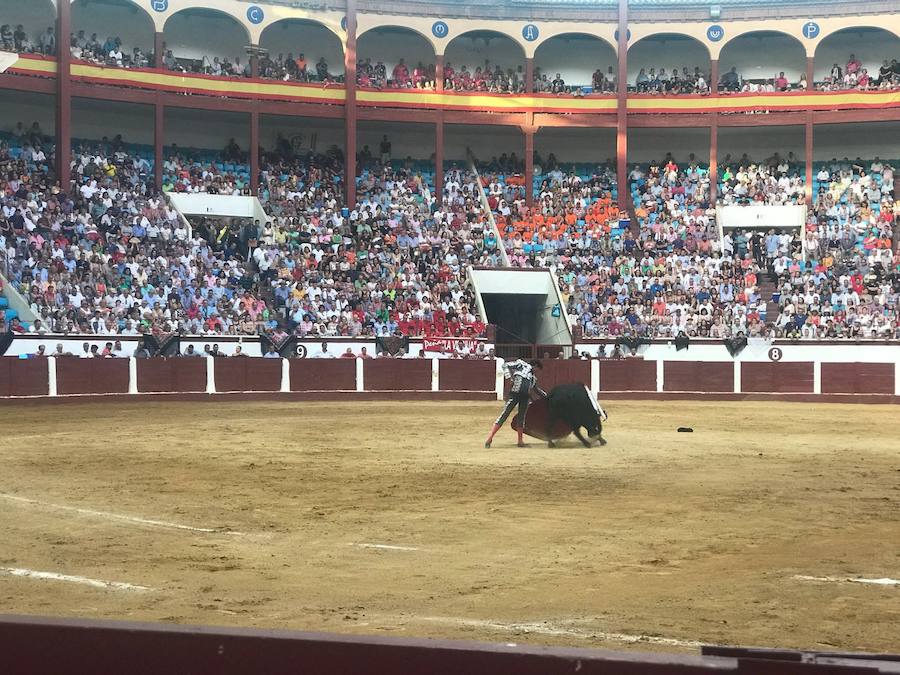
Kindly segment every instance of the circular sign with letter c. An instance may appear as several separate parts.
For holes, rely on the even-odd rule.
[[[771,347],[768,352],[768,357],[771,361],[776,362],[780,361],[783,357],[783,352],[781,348],[775,347]]]
[[[264,19],[264,13],[262,9],[258,6],[253,5],[248,8],[246,14],[249,21],[254,24],[260,24]]]

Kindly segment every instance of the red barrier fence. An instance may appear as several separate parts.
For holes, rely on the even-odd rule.
[[[814,393],[814,364],[810,362],[743,362],[741,366],[741,385],[742,391],[757,393]]]
[[[291,391],[320,391],[324,390],[351,391],[356,390],[356,374],[357,364],[356,359],[313,359],[290,359],[290,373]]]
[[[225,392],[264,391],[270,392],[279,391],[281,387],[282,371],[282,359],[273,359],[242,357],[244,358],[220,358],[212,359],[216,391]]]
[[[862,394],[866,393],[893,394],[895,389],[895,374],[890,369],[884,368],[884,364],[872,363],[821,363],[822,393],[839,393]]]
[[[673,361],[664,363],[664,391],[691,391],[698,390],[708,392],[719,392],[723,393],[734,392],[734,368],[733,363],[723,362],[703,362]]]
[[[48,360],[44,358],[36,358],[24,360],[13,358],[0,358],[0,397],[13,396],[32,396],[47,395],[49,390],[49,377]]]
[[[202,392],[206,390],[207,380],[207,366],[204,358],[153,358],[153,359],[137,359],[137,390],[143,393],[188,392]]]
[[[526,675],[717,675],[875,675],[897,665],[889,656],[884,661],[873,655],[842,655],[842,665],[835,665],[825,653],[728,649],[724,655],[681,655],[433,640],[348,636],[331,634],[67,619],[47,619],[38,617],[0,616],[0,652],[5,674],[50,673],[57,675],[159,675],[182,672],[197,675],[293,675],[300,672],[321,675]]]
[[[129,362],[125,359],[91,359],[61,358],[56,360],[57,393],[61,395],[72,394],[124,394],[129,392]]]
[[[498,381],[503,385],[497,361],[428,359],[345,359],[185,358],[120,359],[31,358],[0,357],[0,398],[104,394],[194,394],[239,393],[333,395],[351,392],[376,397],[419,393],[444,398],[496,398]],[[547,391],[558,384],[580,382],[602,395],[657,397],[702,394],[711,396],[786,395],[808,398],[824,395],[897,402],[900,395],[900,363],[712,361],[650,361],[637,358],[617,360],[546,359],[539,374],[539,385]]]

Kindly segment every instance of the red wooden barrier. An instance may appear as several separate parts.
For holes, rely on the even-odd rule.
[[[153,358],[136,360],[137,372],[137,388],[140,393],[189,392],[202,392],[206,390],[207,378],[207,358],[175,358]]]
[[[364,388],[368,391],[390,391],[431,390],[432,374],[432,359],[372,359],[364,361]]]
[[[439,385],[441,391],[494,391],[496,387],[496,366],[494,360],[481,360],[477,361],[461,360],[439,360]]]
[[[57,675],[156,675],[183,673],[198,675],[293,675],[300,673],[327,675],[493,675],[500,673],[522,675],[661,675],[701,675],[717,673],[735,673],[733,660],[674,655],[517,645],[508,646],[435,640],[388,638],[262,630],[20,617],[0,618],[0,648],[6,673],[53,673]]]
[[[356,359],[349,359],[338,358],[334,359],[290,359],[290,378],[292,391],[354,391],[356,387]]]
[[[894,364],[890,363],[821,363],[821,393],[884,394],[893,394],[895,389],[894,370]]]
[[[664,391],[719,392],[734,392],[734,367],[732,362],[665,361],[664,366]]]
[[[543,369],[537,371],[539,387],[549,392],[553,387],[561,384],[580,383],[590,386],[591,382],[591,368],[590,361],[585,360],[568,359],[564,360],[542,360]]]
[[[59,395],[70,394],[111,394],[116,393],[123,394],[128,392],[129,378],[129,359],[106,359],[102,358],[84,359],[69,357],[71,358],[56,358],[57,382],[57,387]]]
[[[861,654],[844,655],[821,652],[791,653],[786,650],[727,649],[723,655],[689,655],[613,651],[609,650],[344,635],[287,631],[174,625],[15,616],[0,616],[0,645],[5,673],[53,673],[57,675],[159,675],[171,673],[192,673],[196,675],[292,675],[303,672],[318,675],[495,675],[499,673],[521,675],[688,675],[861,675],[895,671],[893,658]]]
[[[620,360],[600,360],[600,391],[656,391],[656,362],[639,359],[624,359]]]
[[[272,359],[245,357],[241,358],[222,358],[214,358],[214,365],[215,387],[217,392],[266,391],[279,391],[281,384],[281,376],[282,370],[281,359]]]
[[[814,364],[810,362],[742,362],[741,367],[741,388],[743,392],[754,393],[813,393],[813,372]]]
[[[23,359],[12,357],[0,357],[0,396],[34,396],[49,395],[49,372],[47,359],[42,357]]]

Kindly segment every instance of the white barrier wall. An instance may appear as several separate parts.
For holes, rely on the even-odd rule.
[[[803,228],[806,218],[806,205],[770,205],[750,204],[748,205],[738,205],[718,206],[717,211],[717,220],[723,228],[737,228],[761,230],[766,231],[770,228]]]
[[[56,335],[52,334],[42,335],[25,334],[15,337],[5,356],[10,357],[26,356],[36,354],[40,345],[44,345],[47,357],[52,355],[57,345],[62,345],[63,351],[79,357],[84,351],[83,345],[96,346],[101,351],[108,342],[121,342],[123,356],[133,356],[141,341],[139,336]],[[319,358],[324,351],[340,357],[348,348],[358,355],[364,346],[370,355],[376,355],[376,343],[374,339],[352,338],[329,338],[325,340],[303,339],[297,341],[296,356],[303,358]],[[191,344],[197,352],[203,353],[206,346],[217,346],[220,352],[228,356],[233,355],[239,345],[246,356],[261,357],[264,353],[259,338],[253,337],[242,338],[231,336],[184,336],[180,342],[182,354]],[[478,343],[484,343],[486,351],[494,348],[494,344],[482,338],[453,341],[468,348]],[[422,338],[410,339],[409,359],[415,357],[424,346]],[[444,353],[429,350],[428,355],[443,359]]]
[[[172,192],[167,194],[177,210],[186,215],[211,215],[252,219],[258,218],[261,208],[256,197],[251,197],[227,195],[216,195],[204,193],[189,194]]]
[[[746,347],[735,356],[731,355],[721,340],[692,340],[688,349],[677,350],[673,342],[657,342],[639,347],[638,354],[646,360],[662,361],[767,362],[771,361],[849,363],[859,362],[900,364],[900,343],[872,342],[837,342],[833,343],[773,340],[750,338]],[[594,341],[577,343],[576,349],[579,353],[586,352],[594,358],[601,347],[607,356],[612,352],[613,344]],[[777,349],[779,353],[772,355],[772,349]]]

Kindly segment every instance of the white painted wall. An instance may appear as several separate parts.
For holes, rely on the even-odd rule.
[[[314,69],[315,64],[322,56],[326,60],[331,74],[344,74],[343,50],[340,40],[333,32],[318,24],[293,20],[276,23],[266,29],[261,36],[260,46],[268,50],[273,58],[280,54],[286,55],[292,53],[295,57],[301,53],[305,55],[310,69]]]
[[[543,128],[536,134],[534,142],[535,149],[542,158],[546,158],[552,152],[560,162],[579,162],[600,163],[609,160],[614,162],[616,152],[615,147],[616,138],[615,129],[607,128],[589,129]]]
[[[155,29],[152,20],[144,9],[130,0],[103,0],[103,2],[93,2],[89,0],[76,0],[72,5],[72,32],[76,34],[83,29],[87,38],[96,32],[101,44],[108,37],[120,37],[124,49],[130,51],[135,47],[139,47],[147,53],[153,50]]]
[[[13,130],[20,120],[28,129],[34,121],[38,121],[45,134],[53,135],[55,128],[55,96],[35,93],[4,90],[2,94],[2,105],[0,105],[0,129],[8,132]]]
[[[515,153],[518,158],[524,158],[525,143],[524,136],[519,128],[445,124],[445,159],[461,162],[460,167],[467,167],[465,148],[470,147],[480,161],[489,161],[493,155],[498,157],[504,153],[509,154]]]
[[[719,58],[719,67],[720,77],[730,70],[732,66],[736,66],[738,74],[744,79],[772,79],[782,71],[790,82],[796,83],[806,68],[806,57],[804,49],[798,40],[786,35],[768,35],[761,37],[751,34],[735,38],[724,46]]]
[[[748,346],[735,357],[731,357],[721,340],[692,340],[689,349],[678,351],[672,343],[652,344],[640,347],[639,354],[647,360],[686,361],[714,361],[725,362],[742,361],[769,362],[768,350],[775,344],[782,352],[781,362],[838,362],[895,363],[900,362],[900,344],[850,344],[837,342],[829,345],[796,343],[780,341],[772,342],[759,338],[751,338],[748,342]],[[586,351],[592,355],[596,354],[600,343],[580,343],[576,346],[579,352]],[[607,345],[607,352],[611,352],[612,346]]]
[[[148,105],[113,102],[93,99],[80,99],[73,99],[72,108],[72,137],[77,139],[100,140],[105,136],[111,139],[121,133],[125,142],[152,145],[154,141],[154,109]]]
[[[900,122],[885,122],[881,123],[817,125],[814,129],[814,161],[847,157],[853,160],[857,157],[868,159],[878,156],[884,159],[900,159]]]
[[[524,73],[525,57],[522,48],[508,37],[496,35],[488,37],[477,37],[463,36],[453,39],[448,45],[445,52],[445,63],[450,63],[457,72],[462,65],[466,65],[470,71],[474,71],[475,67],[484,66],[485,60],[489,60],[492,68],[498,64],[505,70],[521,66]]]
[[[259,210],[259,203],[256,197],[251,197],[228,195],[212,195],[204,193],[189,194],[171,193],[171,199],[176,209],[186,215],[211,215],[244,218],[254,218]]]
[[[655,68],[657,72],[663,66],[669,74],[675,67],[679,72],[686,66],[691,74],[695,67],[699,67],[706,77],[709,78],[710,62],[709,53],[705,46],[696,40],[686,39],[682,36],[676,36],[656,35],[637,42],[628,50],[628,83],[633,86],[641,68],[646,69]]]
[[[698,162],[705,163],[709,161],[709,129],[701,128],[697,129],[687,128],[660,129],[655,128],[631,128],[628,135],[628,154],[629,162],[645,163],[652,159],[660,160],[665,157],[667,153],[672,153],[677,162],[686,163],[690,160],[690,154],[694,153]],[[720,139],[722,131],[720,127]]]
[[[735,158],[740,158],[743,153],[747,153],[755,161],[763,160],[777,152],[783,157],[787,157],[789,152],[793,152],[799,161],[803,161],[805,150],[805,132],[803,127],[738,127],[719,128],[718,137],[718,156],[720,164],[729,153]]]
[[[540,45],[535,54],[535,69],[540,68],[541,73],[546,73],[551,80],[559,73],[567,85],[591,86],[593,72],[599,67],[605,74],[609,66],[613,66],[613,72],[617,69],[615,52],[612,46],[597,38],[576,34],[555,37],[548,40]]]
[[[435,126],[430,124],[407,124],[396,122],[391,123],[377,122],[359,122],[357,132],[357,147],[360,152],[366,144],[374,156],[378,157],[380,144],[383,136],[387,135],[392,146],[391,150],[393,159],[404,159],[408,157],[427,160],[431,158],[435,150]]]
[[[886,31],[863,28],[842,31],[829,36],[818,45],[815,56],[814,78],[817,82],[828,76],[834,63],[844,69],[851,53],[859,59],[871,75],[877,76],[878,70],[884,59],[900,58],[900,38]]]
[[[419,62],[426,66],[435,63],[434,50],[430,43],[423,37],[417,33],[400,27],[385,27],[366,32],[358,38],[357,45],[358,60],[361,62],[367,58],[371,59],[372,64],[382,61],[386,67],[389,78],[395,65],[403,58],[411,73],[415,65]]]
[[[167,49],[171,49],[176,57],[184,58],[199,59],[206,55],[212,60],[215,56],[228,58],[232,63],[236,57],[240,57],[241,63],[246,63],[245,47],[251,43],[248,34],[244,27],[231,17],[210,11],[187,10],[171,16],[165,25],[164,38]]]
[[[38,36],[45,31],[47,27],[55,27],[55,21],[56,13],[54,5],[48,0],[0,0],[0,24],[9,24],[14,31],[17,24],[22,24],[25,30],[29,35],[33,42],[37,41]]]
[[[264,148],[271,149],[275,146],[279,132],[289,140],[298,135],[302,137],[301,147],[304,151],[311,149],[316,152],[324,153],[332,144],[343,149],[345,145],[344,123],[342,119],[327,119],[303,118],[269,115],[260,115],[260,141]]]

